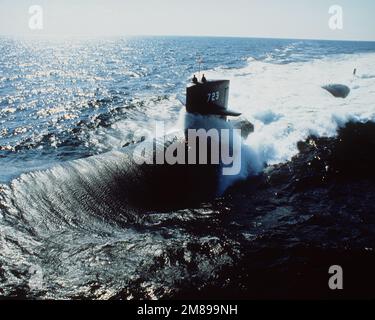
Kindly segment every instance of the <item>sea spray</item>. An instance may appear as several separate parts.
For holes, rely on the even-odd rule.
[[[237,182],[249,178],[250,176],[258,174],[264,168],[264,164],[255,151],[250,146],[245,144],[241,135],[241,130],[235,130],[231,121],[227,121],[217,116],[205,116],[186,113],[184,125],[185,129],[190,128],[202,128],[206,130],[216,129],[219,130],[227,130],[231,138],[226,141],[221,141],[224,145],[229,143],[229,148],[232,152],[233,163],[239,163],[240,165],[239,170],[234,174],[224,174],[220,175],[218,190],[218,194],[221,195],[231,186]],[[233,147],[235,146],[239,146],[239,150]],[[226,166],[222,162],[222,166]]]

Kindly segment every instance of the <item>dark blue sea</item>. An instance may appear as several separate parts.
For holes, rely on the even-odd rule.
[[[375,239],[374,183],[372,170],[375,110],[375,43],[241,38],[172,37],[90,38],[61,39],[0,37],[0,297],[55,298],[133,299],[232,297],[245,298],[331,297],[327,287],[328,267],[333,264],[344,264],[354,275],[360,268],[353,260],[369,269],[375,267],[373,254]],[[126,170],[126,161],[119,155],[138,142],[153,137],[154,121],[163,121],[169,129],[179,129],[185,112],[183,104],[185,89],[194,74],[213,79],[231,79],[230,104],[254,125],[255,131],[243,142],[249,150],[248,170],[221,195],[202,203],[157,210],[146,205],[139,210],[118,195],[111,197],[111,188],[119,189],[118,171]],[[345,84],[351,91],[347,99],[336,99],[321,87],[333,83]],[[374,292],[354,281],[350,286],[346,296],[374,296]],[[165,180],[166,191],[182,182]],[[130,189],[134,181],[121,181],[121,188]]]

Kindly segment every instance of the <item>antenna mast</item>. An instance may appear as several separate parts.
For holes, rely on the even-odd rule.
[[[203,62],[203,58],[200,56],[198,56],[197,62],[199,66],[199,79],[201,76],[201,67]]]

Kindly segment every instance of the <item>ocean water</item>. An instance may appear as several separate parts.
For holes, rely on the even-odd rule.
[[[241,221],[228,221],[227,214],[236,214],[229,200],[218,199],[196,206],[156,212],[147,208],[137,211],[112,192],[120,171],[128,166],[122,150],[145,138],[153,137],[154,121],[164,121],[169,129],[181,128],[184,108],[180,101],[184,99],[185,88],[194,73],[198,74],[198,58],[203,57],[202,72],[210,79],[231,79],[230,108],[240,111],[255,127],[255,132],[244,141],[250,168],[242,178],[251,181],[266,166],[289,162],[298,152],[297,144],[312,135],[319,137],[336,137],[338,130],[350,121],[361,123],[375,120],[375,43],[264,39],[163,37],[52,40],[0,38],[0,296],[26,296],[32,298],[161,298],[178,296],[197,288],[221,288],[224,281],[241,286],[235,266],[252,246],[262,246],[262,232],[268,232],[268,228],[257,228],[256,208],[241,208],[249,213],[248,223],[255,228],[239,232],[233,226]],[[346,84],[352,91],[347,99],[336,99],[320,87],[332,83]],[[274,229],[285,227],[272,220],[272,211],[267,205],[261,210],[266,211]],[[294,210],[291,225],[300,223]],[[275,265],[267,256],[263,266]],[[235,192],[236,201],[241,202],[240,192]],[[223,271],[228,272],[228,280],[221,277]],[[318,232],[314,243],[321,241]]]
[[[176,122],[183,107],[178,101],[185,93],[185,87],[194,72],[198,69],[197,58],[202,57],[204,61],[202,67],[210,78],[228,78],[232,81],[230,103],[246,117],[257,125],[257,137],[252,136],[249,142],[254,144],[266,161],[275,162],[289,158],[295,151],[295,142],[312,130],[323,135],[334,135],[337,121],[349,116],[371,118],[373,110],[369,106],[374,88],[374,43],[214,38],[147,38],[51,41],[45,40],[19,40],[2,38],[0,44],[1,59],[0,80],[1,167],[6,169],[0,171],[0,182],[8,182],[26,170],[48,166],[53,162],[67,161],[102,153],[117,148],[152,133],[153,121],[160,120],[171,126]],[[352,86],[352,95],[344,101],[329,99],[319,86],[333,82],[343,83]],[[355,66],[358,70],[358,77],[353,80],[352,73]]]

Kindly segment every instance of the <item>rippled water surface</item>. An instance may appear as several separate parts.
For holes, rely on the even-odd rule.
[[[328,295],[316,279],[326,276],[326,265],[357,259],[360,263],[373,266],[374,235],[373,180],[332,180],[304,189],[294,185],[301,179],[305,181],[312,155],[323,158],[324,149],[308,150],[298,159],[298,143],[310,137],[335,139],[338,130],[350,122],[363,123],[375,120],[375,43],[259,39],[143,37],[132,38],[55,40],[0,38],[0,296],[39,298],[156,298],[214,296],[263,297],[298,296],[304,286],[297,280],[310,275],[312,294]],[[197,57],[203,57],[203,71],[208,78],[231,79],[230,105],[254,124],[256,131],[245,140],[247,166],[240,185],[235,185],[221,197],[204,203],[154,210],[144,198],[143,207],[130,204],[128,195],[136,192],[142,199],[143,193],[159,177],[165,185],[165,193],[174,194],[182,182],[172,176],[154,176],[145,182],[131,170],[131,149],[135,143],[152,136],[155,121],[165,121],[167,128],[181,129],[184,109],[180,101],[184,99],[186,85],[198,68]],[[347,99],[335,99],[320,87],[332,83],[349,85],[351,92]],[[370,151],[375,130],[360,140]],[[336,146],[324,142],[334,155]],[[320,180],[320,169],[310,174]],[[327,165],[334,167],[335,161],[327,158]],[[355,286],[351,293],[360,293]],[[263,164],[270,167],[262,172]]]

